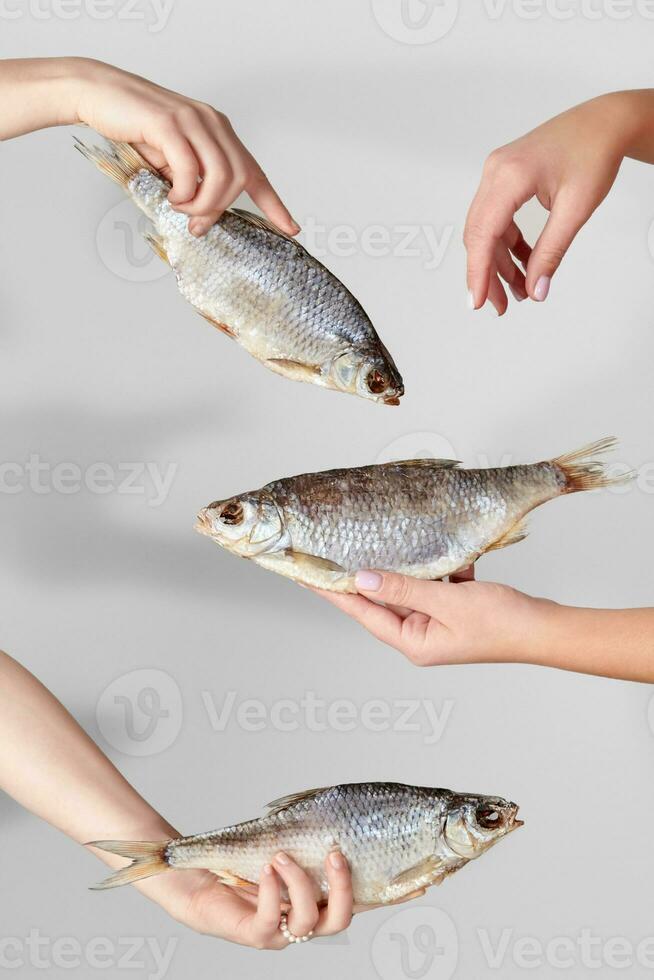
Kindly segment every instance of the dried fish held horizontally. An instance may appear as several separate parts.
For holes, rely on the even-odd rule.
[[[395,571],[425,579],[440,579],[472,563],[483,553],[520,541],[526,536],[525,517],[535,507],[557,496],[622,483],[627,477],[610,477],[595,456],[613,447],[614,439],[605,439],[572,453],[535,464],[483,469],[462,469],[457,461],[421,459],[321,472],[276,480],[259,489],[214,502],[200,512],[196,528],[228,550],[301,583],[334,591],[353,592],[355,571],[369,568]]]
[[[281,850],[289,854],[313,879],[318,900],[325,900],[329,892],[323,863],[331,850],[339,849],[351,868],[355,906],[360,907],[394,903],[417,891],[439,883],[520,826],[517,805],[502,798],[390,783],[343,784],[290,795],[272,803],[269,815],[209,833],[160,842],[96,841],[92,846],[132,859],[132,865],[113,874],[97,888],[107,888],[130,883],[172,869],[204,869],[215,873],[226,885],[248,887],[257,885],[261,870]]]

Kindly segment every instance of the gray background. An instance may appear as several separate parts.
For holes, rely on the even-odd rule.
[[[364,303],[404,373],[407,393],[400,409],[388,409],[283,380],[267,372],[191,312],[137,238],[115,221],[121,192],[72,152],[70,133],[53,129],[2,145],[0,388],[2,460],[23,463],[31,453],[52,464],[149,461],[178,468],[166,503],[149,507],[147,494],[25,492],[0,495],[1,644],[57,693],[138,789],[172,822],[189,833],[254,816],[266,801],[290,790],[341,781],[392,779],[507,795],[521,803],[526,828],[422,900],[408,921],[385,909],[356,918],[345,939],[277,954],[245,950],[184,931],[133,890],[98,895],[85,890],[103,870],[91,856],[4,798],[0,802],[3,831],[0,934],[24,940],[33,928],[46,937],[178,939],[168,977],[375,977],[375,956],[386,978],[498,975],[485,958],[477,930],[513,930],[501,976],[523,976],[510,951],[517,937],[577,939],[586,926],[604,941],[621,936],[635,944],[654,933],[651,912],[652,733],[648,721],[649,687],[524,667],[472,666],[419,672],[318,598],[223,552],[191,531],[196,510],[210,500],[294,472],[374,461],[391,444],[440,453],[447,444],[466,462],[539,459],[613,432],[620,437],[620,462],[652,466],[652,173],[628,161],[609,199],[577,240],[544,305],[524,303],[500,321],[466,310],[462,225],[486,152],[571,104],[613,88],[651,86],[653,24],[635,2],[619,8],[596,1],[597,20],[570,3],[571,18],[465,2],[449,32],[432,43],[405,43],[392,36],[400,0],[377,17],[366,1],[176,2],[164,29],[155,32],[145,2],[130,21],[116,2],[102,21],[83,10],[65,20],[43,0],[44,19],[17,5],[20,16],[0,21],[2,56],[83,54],[108,60],[221,107],[263,164],[300,222],[368,228],[426,225],[452,234],[440,266],[430,270],[424,240],[416,255],[327,254],[324,259]],[[481,560],[478,574],[569,603],[616,607],[652,603],[648,558],[653,486],[651,480],[624,493],[581,495],[552,503],[533,516],[529,541]],[[398,699],[425,699],[452,709],[441,740],[426,745],[425,731],[311,731],[300,716],[296,731],[247,731],[233,716],[223,731],[213,730],[201,693],[209,692],[219,710],[229,692],[271,704],[309,691],[326,701],[383,699],[395,713]],[[172,705],[171,734],[131,743],[111,692],[138,697],[140,668],[165,671],[183,707]],[[450,917],[459,938],[429,965],[415,945],[417,928],[435,907]],[[530,975],[613,976],[615,968],[585,966],[578,957],[566,972],[546,962]],[[48,976],[123,976],[127,969],[59,968],[52,962]],[[403,967],[391,932],[405,934],[412,960]],[[532,239],[543,218],[529,207],[524,221]],[[15,976],[42,975],[26,954]],[[98,716],[115,729],[110,744],[98,729]],[[649,973],[637,960],[622,976]],[[139,977],[153,972],[143,954]],[[432,16],[456,12],[451,1]]]

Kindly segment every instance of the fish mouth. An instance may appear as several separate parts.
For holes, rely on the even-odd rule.
[[[519,807],[514,804],[513,809],[512,815],[510,819],[510,822],[507,828],[507,832],[511,832],[523,826],[524,826],[524,820],[518,818]]]

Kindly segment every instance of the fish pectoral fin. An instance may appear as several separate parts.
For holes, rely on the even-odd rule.
[[[382,464],[378,464],[377,469],[381,466],[392,468],[400,466],[406,468],[430,467],[436,469],[451,469],[459,467],[462,461],[446,459],[420,458],[406,460],[390,461]]]
[[[152,232],[146,232],[143,236],[145,240],[151,248],[154,253],[163,261],[169,265],[171,265],[163,239],[159,236]]]
[[[488,552],[506,547],[524,540],[528,533],[527,520],[524,516],[507,532],[485,549]]]
[[[281,552],[265,552],[254,556],[252,560],[262,567],[308,586],[342,592],[355,592],[353,576],[348,574],[344,568],[331,561],[306,554],[289,550]]]
[[[236,336],[235,332],[227,325],[217,320],[210,315],[200,310],[197,310],[203,318],[213,326],[234,340]]]
[[[346,569],[334,561],[302,552],[298,552],[288,548],[285,553],[295,564],[316,570],[331,571],[341,573],[345,573]]]
[[[291,359],[277,358],[271,358],[264,362],[269,369],[291,380],[302,381],[313,383],[322,373],[321,368],[316,365],[307,365]]]
[[[443,859],[433,855],[431,855],[412,867],[398,874],[391,880],[390,885],[401,885],[414,883],[417,891],[423,890],[426,886],[439,883],[449,873]]]
[[[299,802],[308,800],[327,790],[330,787],[321,787],[286,795],[266,804],[267,808],[273,813],[278,813]]]

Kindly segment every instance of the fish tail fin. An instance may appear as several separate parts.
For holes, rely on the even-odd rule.
[[[131,144],[106,139],[106,147],[88,145],[74,137],[76,149],[102,172],[127,190],[129,182],[141,171],[145,170],[155,176],[160,177],[158,173],[138,152]]]
[[[563,471],[566,481],[564,493],[570,493],[614,486],[623,485],[631,480],[634,475],[632,471],[613,476],[608,474],[602,461],[594,458],[614,449],[618,441],[613,437],[607,437],[583,447],[576,451],[562,455],[552,460],[553,464]]]
[[[128,866],[115,872],[99,884],[92,886],[92,890],[102,890],[133,883],[138,881],[161,873],[170,869],[166,856],[170,840],[154,842],[138,841],[119,841],[105,840],[89,842],[87,846],[91,846],[123,857],[130,858],[132,863]]]

